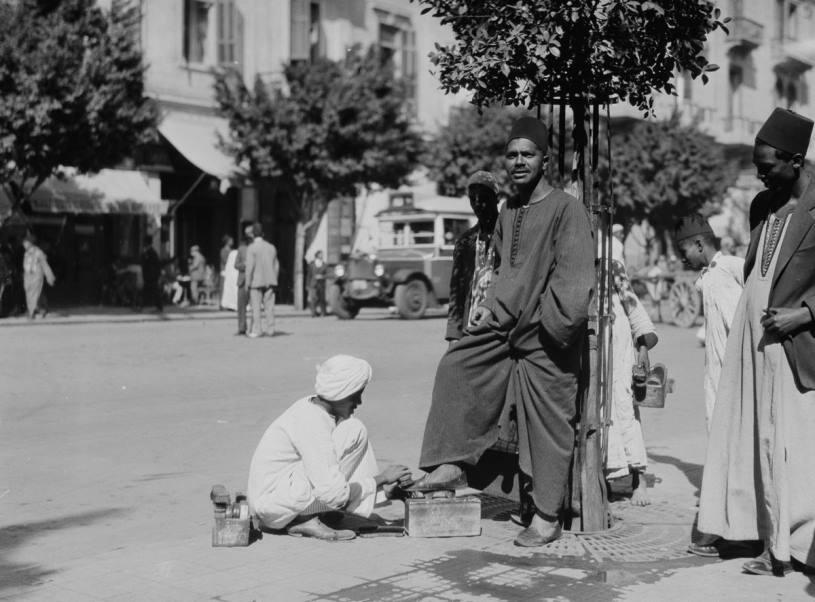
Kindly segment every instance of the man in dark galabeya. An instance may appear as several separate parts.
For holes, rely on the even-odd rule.
[[[505,166],[518,193],[501,208],[492,241],[501,261],[466,334],[443,356],[438,369],[423,442],[420,466],[433,471],[416,484],[417,489],[446,488],[464,483],[464,467],[474,465],[498,437],[498,421],[505,402],[516,404],[519,424],[519,458],[521,471],[531,478],[535,513],[527,529],[514,542],[522,546],[540,546],[561,536],[558,516],[562,508],[574,444],[574,424],[582,348],[595,275],[593,235],[587,211],[576,198],[551,186],[544,178],[548,147],[546,126],[535,118],[522,118],[514,123],[505,148]]]

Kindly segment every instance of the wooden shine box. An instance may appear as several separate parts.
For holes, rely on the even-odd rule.
[[[433,497],[411,498],[405,499],[405,530],[410,537],[456,537],[477,536],[481,534],[481,499],[472,495],[463,497]]]

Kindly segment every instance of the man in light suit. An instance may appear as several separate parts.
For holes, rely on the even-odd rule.
[[[252,326],[248,336],[255,339],[263,334],[274,336],[274,313],[275,291],[278,283],[279,263],[275,246],[263,239],[262,227],[258,222],[252,226],[253,240],[247,249],[245,275],[252,312]],[[265,328],[261,323],[261,306],[265,319]]]

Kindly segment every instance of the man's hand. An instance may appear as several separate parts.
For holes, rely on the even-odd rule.
[[[769,308],[764,310],[765,313],[761,320],[761,324],[767,332],[782,338],[789,336],[795,331],[812,323],[812,315],[807,307],[797,308],[799,309],[785,308]]]
[[[643,345],[639,347],[638,354],[638,364],[644,366],[646,374],[650,374],[650,362],[648,350],[647,346]]]
[[[406,486],[412,484],[412,476],[410,471],[406,466],[400,465],[390,465],[376,477],[376,482],[377,486],[386,485],[397,483],[401,486]]]
[[[493,312],[489,309],[483,306],[479,306],[476,310],[474,317],[475,324],[467,329],[472,334],[480,334],[489,330],[488,323],[494,316]]]

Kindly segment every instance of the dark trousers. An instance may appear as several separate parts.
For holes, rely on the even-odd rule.
[[[144,305],[154,305],[158,311],[163,311],[163,291],[161,286],[158,281],[147,281],[146,279],[144,286],[143,295]]]
[[[249,299],[248,291],[245,286],[238,286],[237,297],[237,310],[238,332],[240,334],[245,334],[247,329],[247,319],[246,310]]]
[[[426,471],[444,463],[462,462],[474,466],[483,453],[497,441],[499,420],[506,401],[516,404],[518,415],[520,469],[532,480],[531,495],[539,511],[551,516],[557,515],[561,507],[569,476],[574,443],[574,419],[577,407],[578,377],[581,350],[579,346],[567,351],[547,348],[543,342],[522,352],[512,348],[505,337],[495,331],[476,335],[466,335],[445,354],[438,367],[421,453],[420,467]]]
[[[309,303],[312,317],[319,315],[318,314],[318,307],[322,316],[327,316],[325,288],[325,280],[317,280],[309,291]]]

